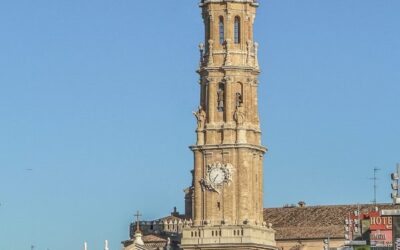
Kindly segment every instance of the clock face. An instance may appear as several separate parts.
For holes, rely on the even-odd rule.
[[[203,190],[207,190],[214,191],[218,193],[221,191],[225,184],[229,185],[232,180],[233,168],[233,166],[229,163],[224,164],[217,162],[212,164],[207,165],[207,171],[205,174],[206,176],[200,181],[202,186]]]
[[[209,174],[209,181],[214,185],[218,185],[222,184],[225,180],[225,172],[220,168],[213,168]]]

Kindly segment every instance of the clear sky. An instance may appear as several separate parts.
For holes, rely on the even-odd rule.
[[[103,240],[108,239],[112,250],[120,250],[120,241],[128,238],[128,226],[138,208],[146,219],[158,218],[168,214],[175,205],[183,212],[183,191],[190,183],[190,171],[193,165],[191,152],[187,147],[195,142],[195,120],[192,114],[198,104],[198,77],[195,72],[199,59],[198,44],[202,41],[203,33],[200,11],[195,0],[116,0],[2,0],[0,7],[0,250],[29,250],[32,243],[36,250],[63,250],[82,249],[83,241],[88,240],[89,250],[102,249]],[[367,203],[373,200],[372,169],[378,166],[378,202],[389,202],[390,184],[389,174],[400,159],[400,31],[400,0],[338,0],[332,1],[310,0],[261,0],[256,23],[256,40],[260,43],[259,59],[263,71],[260,77],[259,100],[264,143],[270,150],[265,159],[265,206],[273,207],[304,200],[308,205],[325,204]]]

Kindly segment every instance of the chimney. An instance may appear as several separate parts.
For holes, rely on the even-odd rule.
[[[178,217],[179,216],[179,212],[178,212],[176,207],[174,207],[174,209],[172,213],[170,214],[173,216]]]
[[[299,201],[298,204],[298,206],[302,208],[305,207],[306,207],[306,203],[303,201]]]

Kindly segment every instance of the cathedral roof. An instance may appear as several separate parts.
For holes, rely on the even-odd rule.
[[[167,241],[167,239],[161,237],[161,236],[153,234],[148,234],[150,235],[146,235],[142,237],[142,238],[145,243],[145,244],[152,243],[166,243]]]
[[[141,250],[158,249],[167,246],[168,242],[168,238],[163,238],[162,236],[153,234],[152,234],[141,236],[144,243],[143,245],[135,243],[133,239],[128,240],[121,243],[125,246],[125,250]]]
[[[276,230],[276,240],[319,239],[323,239],[329,236],[330,238],[343,239],[345,234],[344,227],[345,223],[344,220],[352,213],[360,207],[360,212],[362,213],[374,211],[376,206],[379,210],[384,209],[389,209],[400,208],[400,205],[382,204],[374,204],[354,205],[341,205],[319,206],[303,206],[299,207],[295,206],[289,206],[281,208],[264,208],[264,220],[268,223],[272,223],[272,227]]]
[[[149,248],[149,247],[137,244],[135,244],[135,248],[132,249],[137,250],[149,250],[153,248]]]
[[[123,241],[122,244],[124,245],[124,249],[127,250],[149,250],[154,249],[150,246],[142,245],[134,243],[132,239],[131,240]]]

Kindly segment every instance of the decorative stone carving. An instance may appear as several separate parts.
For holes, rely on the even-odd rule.
[[[236,143],[241,144],[245,143],[247,142],[246,137],[246,131],[244,128],[245,116],[244,107],[242,106],[238,106],[234,114],[234,118],[237,124],[237,128]]]
[[[208,42],[209,46],[208,51],[208,66],[212,66],[214,64],[213,57],[213,45],[214,41],[210,39]]]
[[[224,91],[223,84],[220,84],[220,85],[217,91],[217,101],[218,107],[216,108],[220,111],[223,111],[224,107]]]
[[[247,79],[246,77],[246,82],[250,84],[252,84],[254,81],[254,79],[250,77],[248,77]]]
[[[226,184],[229,184],[232,180],[233,171],[233,167],[230,163],[224,164],[223,164],[219,162],[215,162],[217,163],[209,164],[207,167],[207,172],[205,178],[202,179],[201,182],[203,189],[214,191],[218,193],[220,193],[221,188]]]
[[[254,65],[256,69],[259,69],[258,56],[258,47],[259,45],[256,41],[254,44],[254,56],[255,60],[254,61]]]
[[[200,57],[200,61],[199,66],[200,68],[203,64],[204,60],[204,45],[205,44],[201,43],[199,45]]]
[[[232,15],[229,10],[230,9],[226,9],[225,11],[226,15],[226,19],[229,21],[230,20]]]
[[[246,61],[247,65],[250,65],[251,51],[252,43],[249,39],[246,43],[247,47],[247,54]]]
[[[230,76],[225,76],[224,79],[225,82],[228,83],[232,83],[234,80],[234,78]]]
[[[225,46],[226,53],[225,62],[225,66],[231,66],[232,64],[231,55],[230,51],[231,53],[231,43],[230,39],[226,39]]]
[[[236,108],[240,107],[241,106],[242,106],[243,101],[243,97],[241,93],[236,93],[235,101],[236,105]]]
[[[237,108],[234,114],[234,118],[237,123],[238,126],[242,126],[244,123],[245,119],[245,115],[244,108],[241,106],[237,106]]]
[[[208,82],[208,84],[211,84],[216,81],[216,78],[214,77],[206,77],[206,78]]]
[[[202,106],[199,106],[199,107],[197,112],[193,112],[193,113],[195,116],[197,120],[197,130],[202,130],[204,127],[206,118],[206,114]]]

